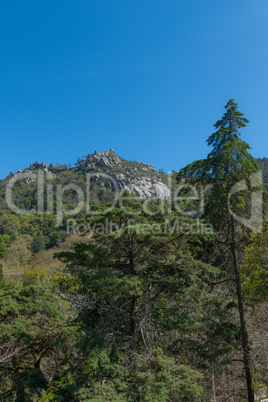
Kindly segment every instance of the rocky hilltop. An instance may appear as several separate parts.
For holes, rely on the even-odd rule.
[[[98,173],[108,173],[113,179],[121,193],[125,190],[131,193],[136,193],[140,198],[156,197],[160,199],[167,199],[170,195],[170,190],[166,184],[167,179],[164,175],[159,173],[153,165],[137,161],[132,162],[123,159],[118,156],[113,149],[110,149],[105,152],[99,152],[95,151],[94,154],[89,154],[83,159],[79,158],[76,165],[79,170],[96,173],[96,182],[101,181],[101,175],[98,176]]]
[[[163,200],[168,199],[171,194],[168,175],[156,169],[153,165],[144,163],[139,161],[129,161],[118,156],[112,148],[104,152],[95,152],[79,159],[73,168],[71,165],[47,164],[44,162],[39,162],[31,163],[29,167],[10,174],[6,179],[0,181],[0,209],[5,207],[4,194],[6,185],[8,180],[14,180],[16,183],[14,188],[17,195],[18,203],[22,206],[31,204],[34,207],[36,203],[37,181],[37,172],[43,172],[45,182],[53,186],[55,192],[58,185],[65,186],[72,184],[78,185],[86,192],[86,174],[89,173],[90,179],[90,189],[91,195],[94,201],[106,202],[113,199],[115,191],[120,192],[127,191],[138,196],[143,199],[150,198],[155,198]],[[72,200],[72,196],[70,193],[66,204],[71,205],[76,202]]]

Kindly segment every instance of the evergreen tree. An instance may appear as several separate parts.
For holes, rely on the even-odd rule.
[[[48,380],[56,376],[63,359],[62,355],[70,332],[65,326],[66,321],[57,302],[57,298],[45,287],[40,285],[31,285],[23,287],[21,283],[8,283],[0,288],[0,370],[1,374],[0,393],[0,399],[21,401],[32,400],[42,395],[43,390],[47,389],[49,384]]]
[[[80,373],[79,382],[81,387],[88,387],[91,397],[97,392],[96,384],[105,381],[106,386],[116,390],[120,396],[124,389],[125,400],[136,400],[143,392],[148,394],[141,400],[188,400],[204,396],[197,379],[201,375],[193,368],[192,361],[196,361],[195,367],[206,367],[221,358],[228,351],[236,333],[235,328],[230,325],[227,318],[231,311],[223,308],[224,301],[210,293],[211,284],[218,275],[218,270],[195,259],[192,254],[200,247],[200,234],[190,234],[193,220],[180,217],[175,214],[166,215],[155,210],[152,215],[145,214],[141,203],[126,199],[122,208],[116,208],[102,216],[89,219],[90,227],[95,226],[95,233],[88,242],[77,242],[71,251],[59,252],[56,257],[67,264],[66,273],[70,276],[59,278],[58,284],[63,296],[75,305],[79,313],[76,320],[85,336],[83,351],[84,361],[77,363]],[[184,225],[185,232],[167,231],[168,224]],[[106,233],[99,234],[106,223],[111,222],[106,227]],[[153,377],[157,379],[156,383],[149,385]],[[212,352],[214,346],[214,361]]]
[[[231,98],[225,106],[225,112],[220,120],[218,120],[214,126],[216,130],[207,140],[208,145],[212,146],[212,150],[208,155],[206,159],[197,161],[180,170],[177,180],[185,179],[190,183],[198,185],[211,184],[211,189],[207,198],[204,216],[205,219],[214,225],[215,230],[219,232],[218,241],[225,244],[227,252],[230,251],[232,258],[232,263],[236,286],[236,293],[239,311],[244,365],[246,376],[248,399],[249,402],[254,402],[253,374],[248,336],[246,325],[241,286],[239,263],[239,250],[237,242],[241,236],[242,230],[235,220],[236,214],[246,214],[249,208],[254,210],[254,205],[250,205],[251,199],[250,187],[251,187],[250,177],[259,170],[258,164],[248,151],[250,148],[248,144],[241,139],[239,129],[245,127],[248,121],[238,109],[237,103]],[[229,204],[230,196],[234,187],[244,179],[248,185],[249,190],[242,193],[237,192],[233,195]],[[230,205],[233,213],[230,213]]]

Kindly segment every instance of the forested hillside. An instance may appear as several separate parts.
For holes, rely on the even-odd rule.
[[[248,145],[240,138],[240,131],[248,122],[232,99],[226,104],[223,117],[214,124],[215,132],[206,140],[211,150],[206,159],[197,160],[169,176],[148,164],[125,161],[112,150],[91,154],[78,160],[76,167],[34,163],[28,168],[12,174],[0,182],[0,399],[6,401],[245,401],[252,402],[267,394],[268,382],[268,259],[267,195],[266,191],[268,167],[266,158],[255,160],[249,152]],[[260,165],[263,171],[264,183],[257,181],[252,184]],[[12,205],[6,196],[8,185],[12,191]],[[85,196],[90,190],[90,199]]]
[[[51,254],[53,249],[61,246],[68,235],[67,220],[71,217],[65,213],[59,226],[56,218],[57,200],[57,185],[66,190],[62,193],[63,208],[71,211],[77,206],[77,195],[74,190],[66,188],[70,185],[74,184],[82,190],[83,194],[87,194],[87,173],[92,174],[90,185],[90,201],[91,205],[105,204],[106,202],[113,201],[117,195],[124,190],[131,191],[133,195],[144,198],[159,197],[166,198],[176,190],[175,178],[176,174],[175,170],[169,177],[162,171],[158,171],[151,165],[137,161],[133,162],[125,160],[117,156],[113,150],[92,154],[83,159],[79,158],[76,167],[72,168],[65,165],[50,165],[47,170],[45,164],[33,163],[30,167],[11,174],[5,179],[0,180],[0,259],[7,277],[22,276],[25,264],[32,266],[32,261],[35,261],[36,254],[42,251],[42,255]],[[38,208],[38,180],[30,176],[38,173],[44,174],[44,200],[43,213],[21,215],[13,212],[6,203],[6,189],[8,184],[14,180],[14,185],[12,189],[12,201],[16,207],[23,211],[27,211]],[[268,167],[267,158],[256,159],[262,170],[264,186],[268,189]],[[88,213],[85,207],[73,216],[79,219],[85,218]],[[47,194],[49,184],[52,188],[52,202],[49,208]]]
[[[175,182],[174,176],[169,178],[163,172],[159,172],[151,165],[137,161],[133,162],[125,160],[117,156],[112,149],[105,152],[95,153],[86,157],[78,159],[77,166],[73,168],[67,165],[48,165],[37,162],[31,164],[29,168],[23,169],[15,173],[11,173],[6,179],[0,180],[0,260],[3,265],[5,274],[8,278],[22,275],[25,266],[34,266],[37,255],[40,266],[40,252],[46,262],[46,256],[51,254],[55,248],[61,247],[69,233],[66,221],[73,216],[77,219],[85,218],[89,213],[83,204],[79,212],[72,212],[78,204],[76,190],[68,187],[74,185],[82,191],[86,203],[86,196],[90,194],[90,202],[92,206],[114,200],[121,191],[128,190],[143,198],[158,197],[164,199],[168,197],[170,193],[168,181]],[[42,212],[38,213],[38,173],[44,180],[42,192],[44,192]],[[61,190],[61,198],[63,213],[62,221],[60,223],[56,220],[58,190],[59,186]],[[19,209],[21,213],[17,213],[6,204],[7,185],[12,185],[12,205]],[[51,203],[47,196],[51,187]],[[37,213],[30,213],[35,209]],[[46,264],[41,262],[42,268]],[[70,211],[70,215],[64,211]]]

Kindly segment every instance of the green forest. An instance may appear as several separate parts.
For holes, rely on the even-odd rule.
[[[0,181],[0,399],[4,401],[151,401],[231,401],[259,401],[268,396],[268,226],[267,218],[268,158],[252,158],[249,145],[243,139],[243,128],[249,123],[232,98],[226,104],[223,115],[214,125],[214,132],[207,135],[208,154],[205,159],[197,160],[172,174],[170,178],[174,187],[179,186],[181,192],[171,195],[175,201],[134,199],[129,191],[123,191],[114,202],[112,186],[102,187],[92,183],[92,203],[90,211],[85,208],[73,215],[78,227],[89,229],[68,233],[68,214],[64,214],[60,226],[56,214],[57,193],[52,191],[52,213],[47,212],[48,197],[46,193],[44,212],[19,215],[8,208],[5,196],[10,177]],[[28,184],[18,180],[14,186],[14,203],[22,210],[30,210],[37,207],[38,190],[36,181]],[[46,177],[46,183],[66,185],[73,182],[85,190],[84,171],[77,167]],[[69,210],[74,209],[77,202],[76,195],[71,189],[64,194],[63,207]],[[137,176],[143,174],[145,168],[138,163],[123,161],[122,166],[134,168]],[[153,179],[158,175],[165,184],[169,181],[164,171],[156,172],[145,173]],[[118,166],[115,174],[123,174]],[[200,201],[196,193],[205,195]],[[262,180],[258,174],[261,168]]]

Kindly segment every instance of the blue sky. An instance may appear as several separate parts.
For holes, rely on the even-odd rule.
[[[207,156],[208,150],[205,140],[213,131],[213,125],[223,112],[223,108],[229,98],[233,97],[239,104],[239,108],[251,122],[242,132],[243,138],[253,147],[252,154],[257,157],[268,156],[267,116],[268,106],[268,0],[249,1],[181,0],[60,0],[33,1],[9,0],[1,3],[0,24],[0,119],[1,138],[0,159],[0,178],[5,177],[9,172],[24,168],[36,160],[55,163],[75,163],[78,157],[98,151],[114,148],[118,155],[129,160],[140,160],[166,170],[178,170],[189,162]]]

